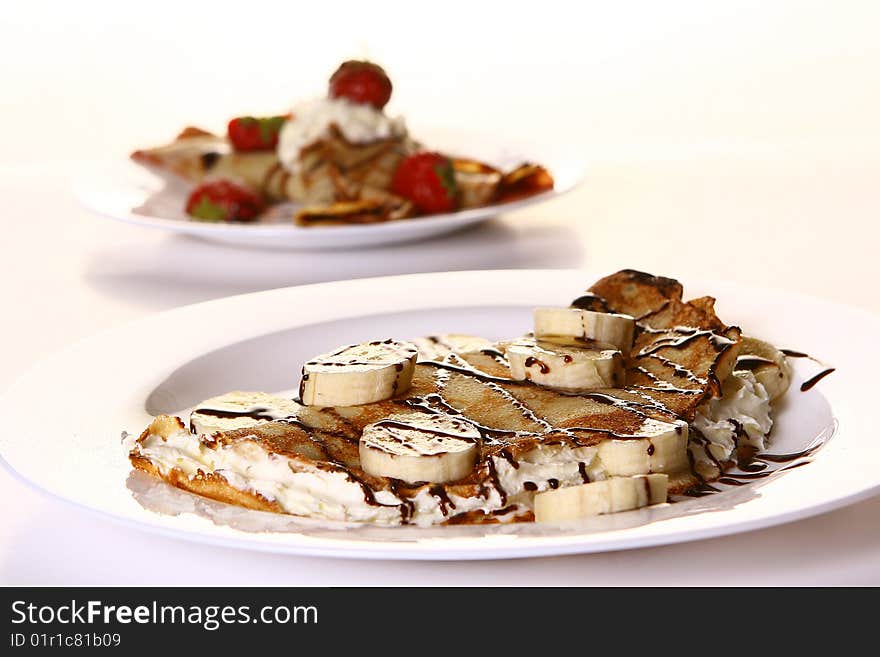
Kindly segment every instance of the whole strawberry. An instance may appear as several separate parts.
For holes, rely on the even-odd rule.
[[[284,124],[289,117],[284,115],[262,118],[258,118],[249,116],[233,118],[228,125],[228,137],[235,150],[242,151],[269,150],[277,146],[279,133]]]
[[[386,105],[392,95],[392,83],[382,67],[369,61],[349,60],[340,65],[330,78],[328,94],[330,98],[344,98],[354,103],[371,105],[380,110]]]
[[[188,199],[186,206],[186,212],[196,220],[207,222],[247,222],[254,221],[263,210],[265,206],[262,198],[249,189],[232,181],[220,179],[202,183],[193,190]]]
[[[410,200],[422,214],[433,214],[454,211],[458,206],[459,195],[451,159],[437,152],[421,152],[412,155],[403,160],[397,169],[392,181],[392,191],[396,194]]]

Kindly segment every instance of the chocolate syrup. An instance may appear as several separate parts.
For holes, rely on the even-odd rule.
[[[651,344],[644,347],[638,352],[638,356],[649,355],[663,348],[669,348],[678,349],[702,337],[706,337],[719,353],[736,342],[709,329],[701,329],[682,327],[671,329],[655,329],[647,327],[640,327],[642,333],[667,334],[674,334],[656,340]]]
[[[768,359],[756,356],[740,356],[737,360],[734,369],[741,371],[745,370],[749,371],[753,371],[767,365],[774,365],[773,361]]]
[[[501,505],[506,505],[508,497],[505,490],[501,485],[495,464],[493,459],[489,458],[486,461],[488,473],[495,489],[499,493],[501,500]]]
[[[414,515],[415,509],[415,505],[413,501],[403,496],[399,490],[402,483],[400,480],[394,479],[389,479],[389,489],[401,502],[399,506],[401,515],[401,520],[403,524],[408,524],[410,518]]]
[[[496,348],[490,347],[480,349],[480,353],[492,357],[495,361],[501,365],[508,366],[509,364],[505,354],[500,350]]]
[[[246,411],[234,411],[205,408],[195,409],[193,413],[224,419],[228,419],[247,418],[257,420],[274,421],[284,419],[281,417],[268,413],[269,409],[264,407],[256,407]],[[190,432],[194,434],[197,433],[191,415],[190,426]]]
[[[702,481],[695,486],[683,492],[682,495],[690,497],[703,497],[715,493],[721,492],[721,490],[704,481]]]
[[[538,364],[539,370],[542,374],[546,374],[550,372],[550,367],[544,362],[532,356],[526,358],[524,365],[526,369]]]
[[[201,163],[205,171],[207,171],[214,167],[221,157],[220,153],[213,151],[203,153],[200,157]]]
[[[717,479],[717,483],[732,486],[739,486],[769,477],[776,474],[803,466],[811,462],[810,456],[827,442],[827,438],[797,452],[785,454],[758,453],[749,458],[740,459],[737,465],[738,471],[730,471],[724,472],[712,455],[710,449],[706,448],[707,454],[712,458],[722,471],[722,475]],[[700,479],[700,484],[684,492],[683,495],[693,497],[702,497],[722,490],[711,486],[701,477],[694,467],[693,455],[688,452],[692,473]],[[776,463],[780,467],[771,467]]]
[[[813,388],[817,383],[836,370],[836,368],[828,367],[823,363],[814,357],[804,352],[788,349],[781,349],[782,353],[789,357],[796,358],[806,358],[827,368],[818,374],[803,382],[800,387],[801,392],[806,392]]]
[[[506,460],[510,464],[513,469],[519,469],[520,465],[518,461],[515,460],[510,452],[506,449],[503,449],[498,452],[498,455]]]
[[[735,486],[741,486],[750,482],[744,481],[732,478],[728,476],[723,476],[725,477],[721,477],[716,481],[723,484]]]
[[[419,364],[429,366],[473,377],[482,382],[487,383],[503,383],[509,385],[534,385],[529,381],[520,381],[503,377],[495,376],[486,373],[469,366],[456,365],[445,361],[424,361]]]
[[[325,356],[321,357],[320,365],[327,366],[348,366],[352,365],[361,366],[374,366],[384,364],[391,365],[382,361],[361,361],[353,359],[338,361],[332,361],[329,359],[340,355],[357,345],[346,345]],[[399,344],[397,349],[392,348],[392,356],[405,357],[415,356],[417,352],[416,348],[403,344]],[[394,344],[394,340],[388,339],[382,341],[376,340],[369,343],[370,346],[390,345]],[[403,371],[403,364],[399,363],[395,363],[395,368],[399,371]],[[307,361],[306,365],[315,365],[319,364],[318,360]]]
[[[787,463],[810,455],[818,449],[823,443],[817,443],[799,452],[784,454],[771,454],[765,453],[759,455],[760,460],[773,463]]]
[[[434,485],[429,490],[430,494],[437,498],[442,513],[445,517],[449,515],[449,509],[456,509],[455,505],[449,497],[445,489],[442,485]]]
[[[805,392],[811,389],[821,380],[835,371],[835,368],[828,368],[811,378],[801,384],[800,388],[801,392]]]
[[[494,516],[498,516],[505,515],[514,511],[518,509],[517,505],[509,505],[511,506],[506,506],[502,508],[493,510],[494,511],[489,512],[489,515]]]
[[[475,442],[476,438],[461,433],[457,433],[446,431],[432,427],[427,427],[389,418],[378,421],[372,426],[391,427],[407,430],[416,430],[420,432],[429,434],[440,437],[448,437],[470,442]]]
[[[738,343],[733,340],[712,330],[686,327],[677,327],[670,329],[654,328],[639,324],[638,329],[640,333],[654,334],[663,336],[642,348],[635,356],[636,360],[640,358],[654,358],[660,360],[663,364],[674,368],[674,376],[690,380],[702,386],[705,385],[713,395],[720,396],[721,390],[721,385],[716,373],[717,365],[720,359],[716,359],[710,367],[705,378],[700,377],[683,366],[656,353],[661,349],[678,349],[686,346],[692,341],[705,337],[719,356]]]
[[[753,473],[762,471],[767,469],[768,464],[762,461],[756,461],[753,456],[752,459],[747,459],[739,460],[737,467],[744,472]]]
[[[584,483],[589,483],[590,479],[586,469],[586,464],[583,462],[578,462],[578,470],[581,477]]]

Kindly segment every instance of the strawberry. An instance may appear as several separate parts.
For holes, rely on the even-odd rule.
[[[202,183],[193,190],[188,199],[186,206],[186,212],[195,219],[206,222],[247,222],[254,221],[264,208],[264,202],[260,197],[249,189],[232,181],[220,179]]]
[[[340,65],[330,78],[328,94],[330,98],[344,98],[354,103],[369,104],[380,110],[386,105],[390,98],[392,91],[392,83],[382,67],[367,61],[349,60]]]
[[[278,135],[289,115],[284,115],[264,118],[257,118],[249,116],[233,118],[228,125],[228,137],[234,148],[239,151],[269,150],[275,148],[278,142]]]
[[[421,213],[432,214],[452,211],[456,209],[458,204],[458,192],[451,160],[438,152],[421,152],[412,155],[403,160],[397,169],[392,181],[392,192],[410,200]]]

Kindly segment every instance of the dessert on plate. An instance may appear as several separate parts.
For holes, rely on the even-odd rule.
[[[791,368],[783,352],[717,317],[711,296],[684,301],[680,282],[628,269],[599,280],[567,307],[537,307],[531,332],[500,342],[476,336],[452,334],[405,340],[385,339],[340,347],[304,362],[296,398],[259,392],[231,392],[203,401],[187,417],[157,416],[132,446],[129,457],[134,467],[180,488],[242,507],[329,520],[395,525],[468,524],[521,521],[556,522],[666,502],[669,496],[712,488],[710,484],[761,455],[773,423],[773,409],[791,384]]]
[[[392,84],[382,67],[367,61],[345,61],[330,78],[327,95],[300,102],[287,114],[267,117],[236,117],[229,122],[225,136],[188,126],[171,144],[134,151],[132,160],[161,174],[180,178],[194,185],[184,206],[192,220],[211,222],[254,222],[262,219],[276,221],[290,217],[300,226],[376,223],[451,212],[519,199],[553,189],[553,176],[540,165],[526,162],[506,171],[460,154],[441,153],[427,148],[411,137],[402,118],[386,115],[384,108],[392,94]]]

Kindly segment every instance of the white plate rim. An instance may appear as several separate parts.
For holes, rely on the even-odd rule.
[[[419,559],[426,560],[509,558],[556,555],[626,549],[681,542],[737,533],[789,522],[830,511],[880,493],[880,474],[867,485],[828,497],[822,501],[782,513],[768,513],[726,524],[712,523],[705,527],[643,536],[623,536],[611,541],[595,541],[595,534],[586,542],[579,536],[555,538],[529,537],[518,544],[486,546],[445,547],[440,545],[421,545],[414,549],[412,544],[349,540],[290,542],[283,544],[262,542],[246,535],[232,539],[190,533],[126,518],[80,504],[42,486],[19,472],[3,455],[0,459],[15,477],[42,492],[76,506],[140,529],[178,538],[234,547],[308,555],[367,558]],[[400,287],[450,285],[478,277],[488,285],[516,276],[554,280],[592,281],[598,276],[578,270],[501,270],[407,275],[325,283],[240,295],[175,309],[147,317],[83,340],[41,361],[9,388],[0,399],[0,408],[10,409],[16,393],[27,387],[41,371],[68,356],[95,347],[109,338],[202,314],[228,310],[230,304],[269,304],[288,295],[318,295],[335,292],[349,294],[378,286],[387,291],[391,285]],[[880,330],[880,318],[866,310],[830,302],[799,293],[762,288],[763,292],[782,294],[803,304],[816,305],[872,323]],[[846,390],[839,377],[829,377],[830,389]],[[705,284],[711,287],[730,285],[715,282]],[[0,448],[10,441],[0,436]],[[204,350],[211,351],[212,345],[206,345]],[[847,419],[854,418],[847,410]],[[839,410],[833,405],[836,417]],[[790,479],[797,472],[786,475]]]

